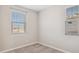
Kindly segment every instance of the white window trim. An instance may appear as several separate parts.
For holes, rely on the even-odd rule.
[[[11,33],[14,34],[24,34],[26,31],[26,20],[27,16],[25,16],[24,25],[24,32],[23,33],[21,32],[15,32],[17,33],[13,32],[12,23],[11,12],[14,10],[20,10],[17,12],[22,11],[19,13],[24,12],[25,15],[27,15],[27,12],[21,9],[22,8],[18,9],[20,8],[13,8],[15,7],[12,8],[11,6],[10,11],[10,16],[11,28]]]

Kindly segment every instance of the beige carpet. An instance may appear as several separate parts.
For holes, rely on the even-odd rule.
[[[62,52],[55,49],[50,48],[46,46],[44,46],[40,44],[35,44],[33,45],[28,46],[21,48],[17,49],[7,52],[8,53],[62,53]]]

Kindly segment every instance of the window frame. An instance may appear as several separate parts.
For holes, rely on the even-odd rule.
[[[20,7],[20,9],[16,8],[11,8],[10,15],[11,27],[11,33],[16,34],[22,34],[26,32],[26,18],[27,12],[23,10],[22,11]],[[12,21],[12,14],[13,10],[15,12],[19,12],[23,14],[24,14],[24,18],[25,16],[23,24],[24,26],[23,25],[24,29],[23,27],[24,31],[25,32],[21,32],[17,31],[19,32],[14,32],[13,29],[13,23],[16,23]],[[20,23],[19,21],[18,23]],[[21,23],[22,23],[22,22],[21,21]],[[18,27],[19,27],[19,26],[18,25]]]

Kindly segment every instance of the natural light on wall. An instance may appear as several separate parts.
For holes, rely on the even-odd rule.
[[[12,9],[11,14],[11,29],[12,33],[24,33],[25,31],[25,27],[26,23],[25,25],[26,21],[25,23],[26,17],[26,13],[23,11],[16,9]]]

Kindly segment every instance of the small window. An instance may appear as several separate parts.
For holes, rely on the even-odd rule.
[[[13,33],[24,33],[25,31],[25,26],[26,14],[24,11],[18,10],[12,10],[11,15],[11,29]]]

